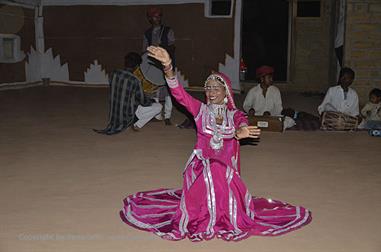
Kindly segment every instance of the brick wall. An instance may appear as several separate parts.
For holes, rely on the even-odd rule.
[[[334,35],[335,29],[334,25],[335,19],[335,1],[321,0],[321,17],[294,17],[293,25],[291,61],[290,70],[291,70],[290,83],[286,85],[280,85],[280,88],[285,91],[312,92],[324,92],[330,86],[336,82],[336,60],[334,52]]]
[[[368,100],[368,94],[371,89],[376,87],[381,88],[381,0],[347,0],[347,7],[346,31],[345,40],[345,65],[353,68],[356,73],[356,78],[353,87],[358,93],[360,98],[360,103],[363,104]]]

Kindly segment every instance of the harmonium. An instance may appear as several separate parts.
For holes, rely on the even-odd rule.
[[[249,123],[249,125],[253,126],[257,126],[259,128],[263,131],[279,132],[283,132],[284,131],[283,127],[284,121],[284,116],[250,116],[248,117]]]

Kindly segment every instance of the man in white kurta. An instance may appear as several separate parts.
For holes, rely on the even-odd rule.
[[[249,91],[246,97],[243,105],[243,109],[249,114],[254,115],[269,115],[276,116],[281,115],[282,109],[282,104],[281,95],[279,89],[273,85],[272,75],[274,71],[272,67],[266,66],[262,66],[256,70],[256,75],[260,83]]]
[[[339,85],[334,86],[329,88],[323,101],[318,108],[319,114],[330,111],[339,112],[355,117],[359,116],[359,101],[358,96],[355,90],[349,87],[352,83],[354,79],[354,71],[349,68],[343,68],[340,73],[339,80]]]

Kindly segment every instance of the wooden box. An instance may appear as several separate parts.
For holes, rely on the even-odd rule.
[[[256,126],[262,130],[265,131],[278,132],[282,132],[284,131],[283,126],[284,117],[282,116],[249,116],[249,125]]]

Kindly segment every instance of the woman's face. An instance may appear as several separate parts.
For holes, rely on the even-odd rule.
[[[215,80],[209,80],[206,84],[204,88],[208,103],[213,104],[218,104],[220,105],[224,103],[224,99],[226,96],[226,91],[223,85],[218,82]]]

